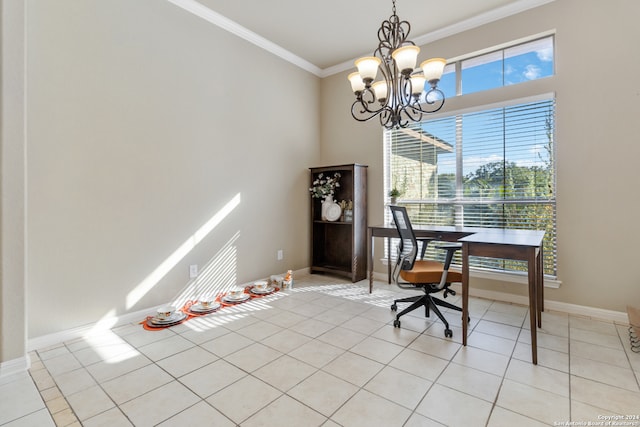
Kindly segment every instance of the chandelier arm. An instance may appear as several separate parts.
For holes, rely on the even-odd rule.
[[[408,106],[415,102],[412,93],[413,86],[410,78],[407,76],[401,74],[398,78],[398,92],[400,100],[400,104],[403,105]]]
[[[445,95],[441,90],[434,86],[425,94],[425,104],[428,105],[433,106],[432,108],[426,109],[421,105],[420,108],[423,112],[428,113],[434,113],[440,110],[443,106],[445,102]],[[430,93],[436,95],[434,100],[430,100],[429,97]]]
[[[390,130],[396,127],[396,115],[394,111],[390,108],[388,107],[384,109],[384,110],[379,116],[379,118],[381,125],[385,127],[386,129]]]
[[[374,55],[384,60],[386,58],[390,59],[393,51],[400,47],[408,45],[415,45],[414,41],[407,40],[408,35],[411,27],[409,21],[399,21],[398,15],[393,15],[387,20],[383,21],[378,31],[378,35],[379,43],[378,47],[374,53]],[[376,55],[377,52],[381,55]]]
[[[361,100],[357,100],[352,104],[351,111],[352,117],[356,120],[361,122],[365,122],[378,115],[380,111],[372,111],[367,107],[367,103]]]
[[[418,100],[413,103],[402,107],[401,112],[401,116],[407,116],[406,125],[409,120],[416,122],[421,121],[422,115],[425,111],[423,111]],[[400,126],[405,128],[406,126]]]
[[[351,111],[353,118],[362,122],[370,120],[380,114],[385,109],[384,105],[377,109],[370,108],[376,101],[372,88],[365,88],[363,92],[358,95],[356,101],[352,104]]]
[[[366,110],[361,109],[362,105],[359,101],[355,101],[352,105],[351,110],[352,117],[356,120],[360,122],[365,122],[371,119],[377,115],[375,114],[371,114],[367,116],[365,116]]]
[[[369,87],[364,89],[364,90],[357,99],[357,101],[360,101],[365,111],[370,112],[377,111],[377,110],[369,108],[369,105],[373,105],[376,101],[375,92],[374,94],[373,90]]]

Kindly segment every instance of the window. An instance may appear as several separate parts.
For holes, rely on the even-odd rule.
[[[486,53],[473,55],[448,63],[444,70],[442,78],[438,85],[447,98],[507,86],[551,76],[554,74],[554,39],[552,35],[518,44]]]
[[[414,224],[453,225],[473,227],[532,229],[546,229],[544,245],[544,273],[556,277],[556,261],[554,135],[555,100],[550,95],[526,102],[510,102],[502,106],[425,121],[410,128],[385,131],[385,149],[386,193],[391,188],[398,188],[402,194],[399,204],[406,207]],[[471,257],[471,267],[511,272],[526,271],[526,264],[518,261]]]

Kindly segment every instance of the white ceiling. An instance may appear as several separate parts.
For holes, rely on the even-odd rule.
[[[377,46],[377,32],[382,21],[388,19],[392,12],[392,0],[325,0],[319,1],[283,0],[167,0],[277,54],[318,75],[328,75],[351,67],[353,59],[372,53]],[[422,44],[547,3],[554,0],[396,0],[396,12],[400,19],[409,21],[411,25],[410,40]]]

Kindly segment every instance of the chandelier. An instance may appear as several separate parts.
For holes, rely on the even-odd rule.
[[[379,44],[372,56],[360,58],[354,62],[359,71],[349,74],[348,78],[356,98],[350,110],[354,119],[364,122],[378,116],[381,124],[388,129],[406,127],[412,122],[421,121],[423,113],[435,113],[443,107],[445,98],[444,93],[437,86],[447,61],[441,58],[433,58],[424,61],[415,69],[420,48],[407,38],[410,31],[410,22],[400,20],[396,13],[395,0],[393,0],[392,14],[388,20],[383,21],[378,31]],[[379,70],[382,75],[381,80],[375,81]],[[427,82],[429,85],[428,90],[424,90]]]

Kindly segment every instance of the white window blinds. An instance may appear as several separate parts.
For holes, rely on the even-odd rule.
[[[555,100],[544,100],[456,115],[423,122],[411,128],[385,131],[386,194],[392,188],[398,188],[401,193],[398,204],[406,207],[414,224],[454,225],[480,227],[545,230],[544,253],[545,274],[556,276],[555,174],[554,159],[554,120]],[[516,261],[477,258],[470,261],[473,267],[505,271],[526,271],[526,266]]]

